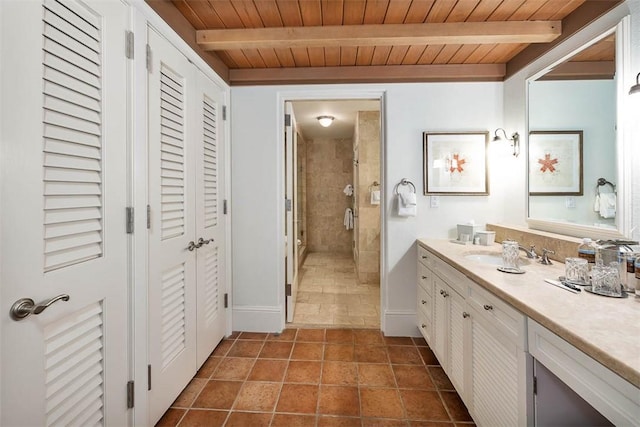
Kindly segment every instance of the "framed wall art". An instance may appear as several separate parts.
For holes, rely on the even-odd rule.
[[[528,153],[529,171],[529,195],[583,195],[583,131],[576,130],[574,131],[532,131],[529,135]]]
[[[476,132],[423,132],[423,157],[424,195],[446,194],[455,195],[489,195],[489,189],[487,163],[487,154],[489,131],[480,131]]]

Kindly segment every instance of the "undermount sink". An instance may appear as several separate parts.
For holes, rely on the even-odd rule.
[[[501,253],[482,251],[475,251],[464,254],[464,258],[478,263],[499,266],[503,265],[502,257]],[[520,265],[527,265],[531,262],[527,259],[520,257],[519,262]]]

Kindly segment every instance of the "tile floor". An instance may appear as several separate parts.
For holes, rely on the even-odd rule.
[[[427,426],[474,426],[467,410],[423,338],[384,337],[380,331],[367,329],[299,329],[291,328],[280,334],[236,333],[221,342],[190,383],[176,400],[157,425],[162,427],[217,426],[267,427],[396,426],[410,427]]]
[[[293,322],[292,326],[327,325],[351,327],[376,328],[380,327],[380,285],[358,284],[352,253],[337,253],[315,252],[308,254],[299,272],[300,279]]]

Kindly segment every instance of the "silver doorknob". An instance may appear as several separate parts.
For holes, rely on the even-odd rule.
[[[193,242],[194,241],[190,241],[187,248],[190,251],[192,251],[200,247]]]
[[[213,238],[205,240],[203,238],[199,238],[198,243],[198,248],[202,246],[203,245],[208,244],[214,240]]]
[[[45,301],[44,301],[36,305],[33,299],[27,298],[23,298],[16,301],[12,306],[10,310],[10,316],[14,321],[19,321],[27,317],[32,314],[37,315],[41,313],[54,303],[60,300],[67,301],[71,298],[66,294],[62,294]]]

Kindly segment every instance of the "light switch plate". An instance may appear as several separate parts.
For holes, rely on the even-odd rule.
[[[567,196],[565,200],[566,208],[575,208],[576,206],[576,202],[575,197],[571,196]]]
[[[432,195],[431,197],[430,195],[430,207],[433,208],[439,208],[440,204],[440,200],[439,196],[436,196]]]

